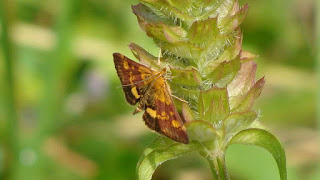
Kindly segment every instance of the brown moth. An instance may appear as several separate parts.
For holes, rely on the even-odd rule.
[[[187,144],[189,143],[188,135],[185,127],[173,103],[169,85],[167,84],[165,76],[166,72],[166,68],[160,71],[156,71],[134,61],[119,53],[113,53],[115,67],[120,78],[127,102],[132,105],[138,104],[133,114],[137,113],[144,110],[143,119],[148,127],[153,130],[168,137],[173,140]]]

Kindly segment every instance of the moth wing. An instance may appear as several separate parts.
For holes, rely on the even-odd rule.
[[[143,116],[146,125],[151,129],[155,130],[155,131],[168,137],[173,140],[187,144],[189,143],[188,135],[185,127],[173,103],[169,89],[169,87],[166,83],[164,77],[159,77],[154,84],[150,89],[151,93],[147,92],[151,97],[146,100],[145,107],[145,112]]]
[[[139,102],[141,96],[144,92],[150,83],[153,79],[153,74],[156,72],[149,68],[130,59],[123,55],[119,53],[115,53],[113,54],[115,67],[118,75],[120,79],[125,96],[126,99],[129,104],[134,105],[138,102]]]

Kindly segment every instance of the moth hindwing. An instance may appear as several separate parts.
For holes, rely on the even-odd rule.
[[[143,119],[148,127],[153,130],[168,137],[173,140],[187,144],[189,143],[188,135],[185,127],[173,103],[169,87],[164,76],[166,72],[166,67],[161,71],[156,71],[134,61],[119,53],[113,53],[115,67],[123,88],[127,102],[132,105],[138,104],[134,113],[134,114],[144,110]]]

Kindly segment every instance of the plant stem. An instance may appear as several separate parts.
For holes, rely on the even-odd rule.
[[[3,179],[12,179],[15,173],[15,169],[18,163],[18,125],[17,118],[15,106],[14,87],[14,54],[10,37],[9,32],[10,34],[11,16],[11,7],[13,2],[6,0],[1,0],[0,3],[1,32],[1,45],[4,56],[4,72],[3,76],[4,84],[3,89],[4,87],[4,94],[3,96],[5,104],[5,117],[7,121],[6,124],[7,128],[6,129],[6,137],[5,141],[6,149],[6,158],[5,171],[4,169],[5,174]]]
[[[223,157],[214,157],[216,158],[208,157],[207,159],[209,163],[211,170],[215,180],[229,180],[229,178],[226,167],[224,159],[224,155]]]
[[[45,73],[44,79],[45,85],[44,92],[44,96],[41,108],[41,118],[39,127],[40,129],[40,135],[44,135],[42,136],[45,137],[53,132],[59,119],[62,98],[64,94],[64,89],[65,83],[64,79],[66,72],[67,67],[70,59],[70,42],[71,30],[70,26],[71,22],[71,18],[70,18],[73,0],[66,1],[60,1],[61,9],[58,15],[57,20],[56,28],[57,36],[57,42],[53,56],[48,60]]]
[[[210,159],[210,157],[206,159],[208,160],[214,179],[215,180],[221,180],[220,176],[219,178],[218,170],[216,168],[216,163],[215,159]]]
[[[315,11],[316,15],[315,20],[316,25],[316,29],[315,33],[316,39],[315,45],[316,49],[316,56],[317,70],[316,68],[317,76],[317,81],[318,79],[317,87],[318,91],[317,96],[317,114],[318,126],[318,130],[320,130],[320,1],[315,1],[316,5]]]
[[[316,4],[315,13],[316,13],[315,18],[316,27],[315,34],[316,40],[315,45],[316,57],[315,55],[316,61],[316,65],[317,65],[316,69],[317,75],[317,106],[317,114],[318,130],[319,134],[320,132],[320,1],[318,0],[314,2],[316,3]],[[318,167],[320,168],[320,163],[318,163]]]
[[[221,179],[225,180],[229,180],[229,177],[227,171],[226,165],[225,163],[224,156],[222,157],[223,156],[219,156],[217,159],[217,161],[219,168],[219,173],[221,177]]]
[[[45,162],[46,157],[43,151],[43,145],[46,140],[53,134],[56,129],[58,124],[61,123],[62,115],[63,100],[65,93],[65,88],[67,83],[66,78],[67,71],[71,61],[71,50],[70,46],[71,40],[72,35],[71,30],[72,19],[71,18],[74,0],[69,0],[65,1],[60,1],[56,2],[61,6],[57,15],[56,26],[56,31],[57,37],[55,49],[51,58],[48,59],[44,73],[44,90],[39,109],[40,114],[39,117],[39,124],[37,130],[37,137],[35,137],[35,146],[37,153],[39,156],[39,164],[34,169],[35,178],[39,179],[43,179],[41,172],[47,168],[46,161]]]

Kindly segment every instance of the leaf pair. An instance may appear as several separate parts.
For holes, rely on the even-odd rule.
[[[212,127],[207,122],[201,121],[193,121],[186,124],[187,129],[189,133],[190,140],[190,144],[187,145],[174,142],[163,137],[159,137],[152,142],[141,157],[139,162],[137,166],[137,179],[142,180],[150,180],[154,172],[158,166],[167,161],[181,156],[182,155],[192,152],[198,152],[211,163],[214,158],[220,158],[218,157],[213,157],[208,154],[207,148],[210,148],[211,152],[217,151],[219,147],[213,145],[219,136]],[[252,128],[250,129],[246,129],[239,132],[231,139],[227,145],[225,151],[231,144],[237,144],[252,145],[261,147],[265,149],[272,154],[278,166],[279,171],[281,180],[287,180],[286,167],[286,161],[284,149],[278,139],[274,135],[267,131],[262,129]],[[222,169],[223,171],[227,169]]]

